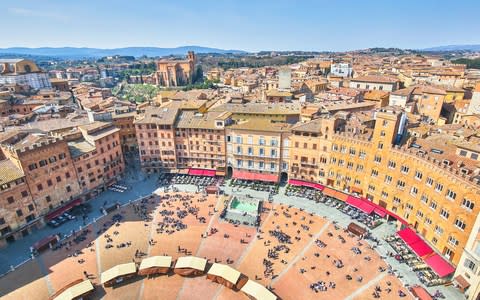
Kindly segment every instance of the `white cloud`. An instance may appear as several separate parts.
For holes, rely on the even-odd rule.
[[[8,7],[8,12],[12,15],[20,16],[25,17],[29,17],[48,18],[54,20],[61,21],[65,22],[69,20],[69,17],[67,15],[55,13],[56,12],[50,12],[33,10],[22,8],[14,7],[10,7],[9,9]]]

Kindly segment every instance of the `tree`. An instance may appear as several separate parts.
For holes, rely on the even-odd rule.
[[[194,83],[199,83],[203,82],[203,70],[201,65],[198,65],[192,79],[193,84]]]

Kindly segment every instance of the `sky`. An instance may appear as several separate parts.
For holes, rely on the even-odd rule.
[[[375,47],[394,47],[416,49],[434,46],[458,44],[480,44],[480,0],[311,0],[173,0],[169,1],[125,0],[1,0],[0,5],[0,24],[2,29],[0,47],[77,47],[110,48],[140,46],[173,47],[191,45],[251,51],[269,50],[342,51]]]

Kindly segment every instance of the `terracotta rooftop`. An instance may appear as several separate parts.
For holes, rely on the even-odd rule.
[[[176,101],[169,103],[169,105],[164,107],[147,107],[145,113],[138,118],[134,123],[139,124],[146,124],[169,125],[173,125],[180,110],[181,103]]]
[[[387,77],[389,76],[373,75],[364,75],[366,76],[361,76],[351,79],[351,81],[360,82],[366,82],[385,83],[395,83],[399,81],[397,78]]]
[[[300,104],[274,104],[258,103],[240,104],[228,103],[226,104],[220,105],[212,109],[211,111],[228,111],[233,113],[248,114],[278,115],[300,115]]]
[[[259,131],[257,130],[272,132],[287,132],[291,129],[291,125],[286,123],[274,123],[269,120],[261,119],[251,119],[246,121],[241,121],[230,126],[228,126],[232,129],[249,130],[254,130]]]
[[[1,160],[0,163],[0,185],[6,183],[11,182],[20,178],[24,177],[24,175],[23,171],[16,166],[13,162],[7,159],[5,160]]]
[[[320,118],[309,121],[305,123],[298,123],[291,128],[293,132],[297,131],[301,132],[320,133],[321,133],[322,128],[324,128],[325,124],[323,123],[325,123],[324,119]]]
[[[203,114],[192,111],[182,111],[178,116],[176,124],[176,128],[187,128],[210,129],[222,129],[215,126],[215,120],[222,119],[225,117],[224,112],[210,112]]]

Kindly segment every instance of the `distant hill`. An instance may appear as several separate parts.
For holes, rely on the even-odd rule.
[[[420,50],[427,51],[441,52],[450,51],[480,51],[480,44],[476,44],[478,45],[452,45],[440,46],[422,49]]]
[[[183,47],[170,48],[148,47],[130,47],[109,49],[89,48],[62,47],[58,48],[51,47],[31,48],[22,47],[0,48],[0,55],[5,54],[44,56],[49,56],[67,58],[93,58],[117,55],[126,56],[132,56],[139,57],[145,55],[150,57],[174,55],[185,55],[189,51],[194,51],[197,53],[222,53],[220,54],[231,53],[235,54],[247,52],[240,50],[228,50],[197,46],[181,46]]]

